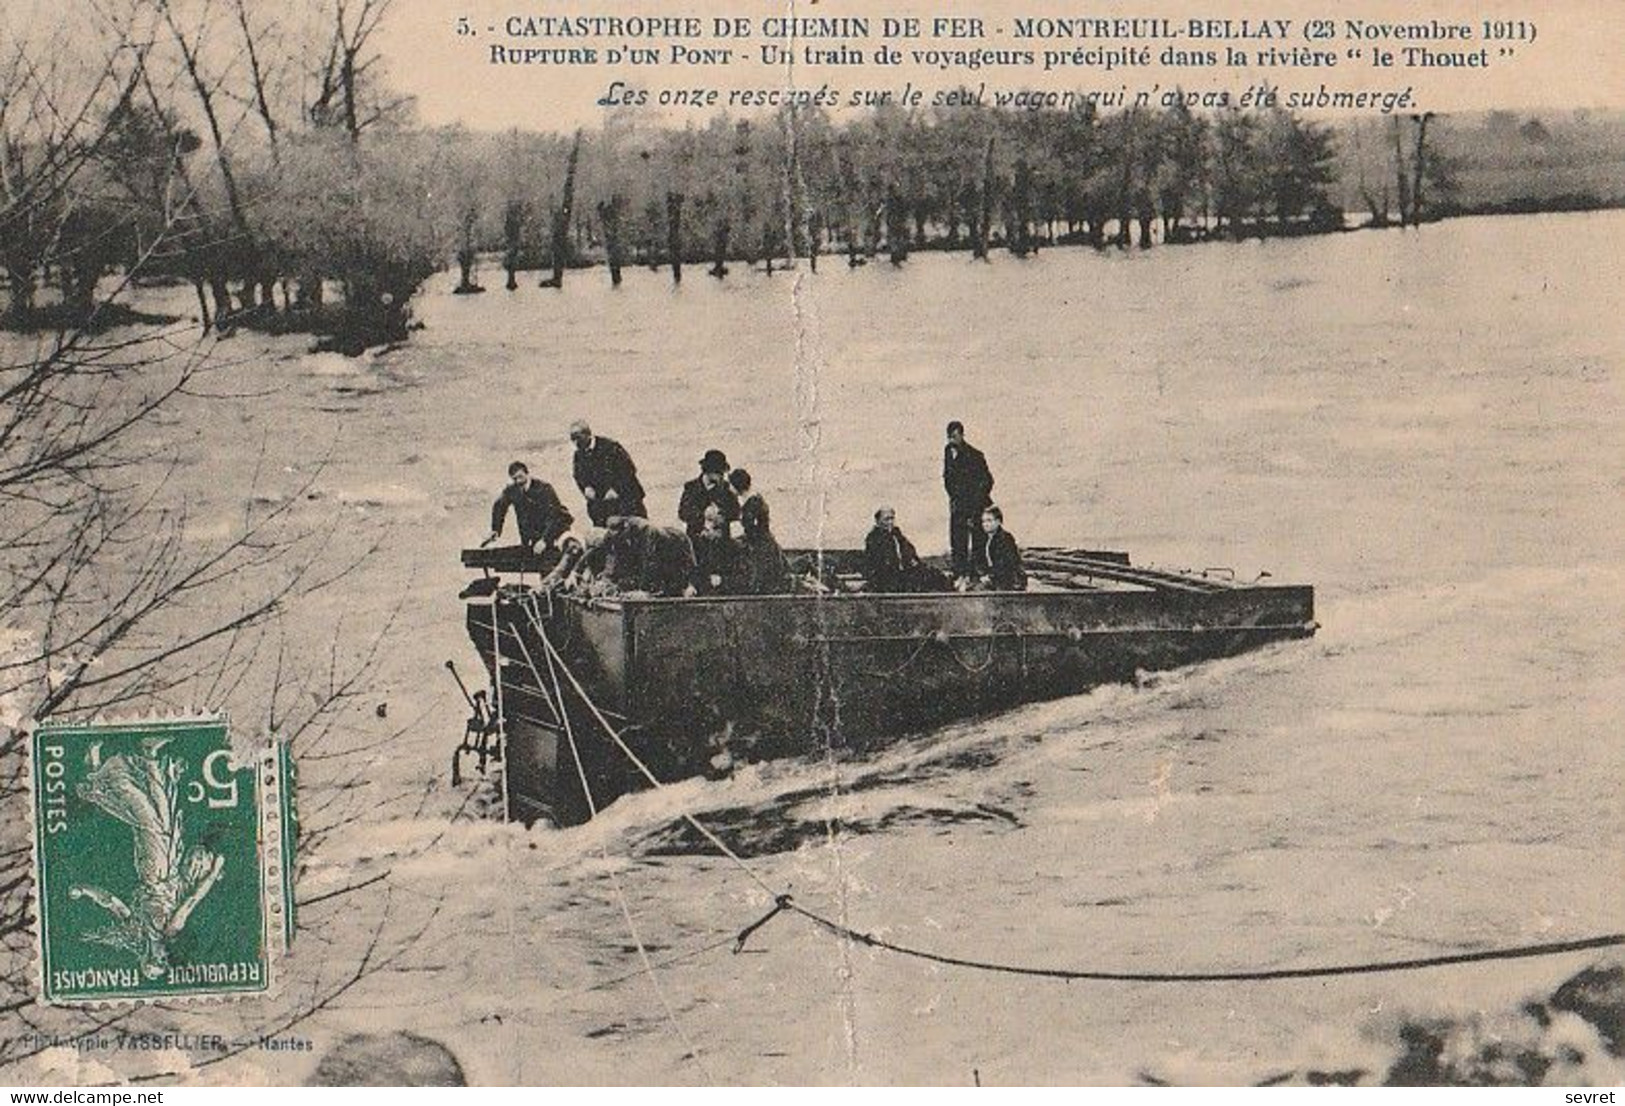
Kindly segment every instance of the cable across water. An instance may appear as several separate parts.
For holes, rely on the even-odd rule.
[[[1068,981],[1086,981],[1173,984],[1284,981],[1409,971],[1465,964],[1525,959],[1625,946],[1625,933],[1404,959],[1289,968],[1206,971],[1119,971],[1088,967],[1064,967],[1020,964],[941,953],[875,936],[826,917],[797,903],[791,894],[777,892],[725,842],[692,815],[685,812],[680,816],[767,894],[774,904],[768,913],[740,931],[734,941],[734,953],[742,951],[748,939],[781,914],[793,912],[824,931],[854,943],[927,962],[985,972]],[[607,735],[655,789],[666,786],[636,754],[598,708],[552,642],[535,611],[527,605],[526,612],[549,657],[549,667],[561,671]],[[702,952],[721,946],[718,941]]]

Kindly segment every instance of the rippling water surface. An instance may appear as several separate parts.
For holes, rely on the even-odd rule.
[[[736,957],[724,946],[659,969],[659,994],[641,977],[611,872],[658,961],[729,937],[765,908],[752,883],[681,834],[677,811],[709,814],[770,884],[857,928],[957,956],[1140,972],[1267,967],[1407,957],[1619,930],[1625,551],[1621,546],[1624,332],[1618,318],[1625,217],[1605,215],[1458,221],[1409,232],[1103,254],[1067,249],[982,266],[954,256],[714,282],[696,270],[674,291],[663,275],[634,271],[618,293],[597,273],[572,275],[563,291],[424,296],[410,346],[370,361],[302,355],[298,343],[238,338],[245,373],[282,389],[204,428],[197,494],[226,513],[246,485],[247,441],[297,472],[324,455],[323,496],[391,537],[344,598],[359,621],[406,601],[378,689],[394,717],[424,720],[372,768],[385,790],[431,793],[424,819],[396,803],[340,836],[311,872],[311,894],[443,834],[395,876],[406,892],[448,896],[417,971],[379,976],[315,1029],[389,1025],[445,1038],[484,1082],[794,1081],[1251,1081],[1310,1068],[1383,1070],[1400,1016],[1508,1009],[1584,964],[1575,958],[1325,981],[1207,986],[1063,983],[966,972],[846,946],[797,918],[775,919]],[[1024,542],[1122,547],[1138,560],[1314,583],[1322,629],[1316,639],[919,736],[869,761],[780,762],[621,801],[595,825],[556,833],[439,821],[457,805],[443,774],[464,711],[439,669],[446,657],[477,666],[462,636],[457,548],[478,541],[507,461],[522,457],[580,507],[569,481],[567,423],[581,416],[631,449],[659,514],[674,514],[678,487],[712,445],[755,474],[786,544],[856,545],[881,501],[923,548],[945,545],[939,470],[942,424],[959,417],[990,459],[1009,526]]]

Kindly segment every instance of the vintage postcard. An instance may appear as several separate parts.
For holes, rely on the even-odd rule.
[[[1625,940],[1617,900],[1625,849],[1625,555],[1620,458],[1625,456],[1625,85],[1615,7],[1600,0],[1269,0],[1260,4],[706,0],[514,6],[495,0],[22,0],[0,17],[0,1082],[22,1085],[578,1085],[1615,1086],[1625,1070]]]

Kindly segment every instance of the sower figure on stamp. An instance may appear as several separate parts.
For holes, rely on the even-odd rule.
[[[644,489],[639,481],[634,463],[623,446],[611,439],[595,435],[585,421],[578,420],[571,425],[570,436],[575,445],[573,460],[574,478],[586,501],[590,522],[597,527],[605,527],[611,517],[647,517]]]
[[[501,536],[506,516],[511,506],[516,516],[521,544],[528,549],[534,549],[539,545],[550,550],[558,538],[568,532],[573,522],[573,518],[550,485],[531,476],[525,462],[515,461],[508,467],[510,482],[492,506],[491,532],[481,546],[489,546]]]
[[[944,448],[943,479],[949,502],[949,539],[952,573],[958,579],[970,575],[973,548],[981,534],[981,513],[992,501],[991,496],[994,480],[983,453],[965,441],[963,423],[955,419],[947,425],[947,442]]]

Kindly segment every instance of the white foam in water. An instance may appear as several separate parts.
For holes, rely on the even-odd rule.
[[[317,895],[388,869],[389,881],[349,898],[341,945],[302,944],[290,979],[331,978],[391,901],[393,933],[429,925],[412,956],[306,1027],[324,1039],[379,1016],[447,1042],[481,1081],[663,1083],[699,1080],[643,979],[605,984],[640,967],[614,891],[617,881],[655,961],[721,940],[718,950],[660,968],[662,990],[714,1076],[728,1082],[989,1082],[1235,1082],[1347,1069],[1380,1081],[1405,1018],[1516,1010],[1584,966],[1586,956],[1300,983],[1178,987],[1066,984],[936,967],[837,942],[796,917],[774,919],[735,958],[726,945],[768,906],[759,888],[701,843],[684,855],[649,855],[689,811],[752,845],[781,830],[792,847],[748,860],[766,882],[831,917],[942,953],[1034,965],[1166,971],[1336,964],[1617,931],[1617,853],[1625,832],[1621,720],[1625,577],[1616,477],[1601,460],[1625,456],[1624,337],[1612,319],[1625,216],[1608,215],[1451,221],[1420,232],[1102,256],[1058,249],[1021,264],[919,254],[901,274],[833,265],[795,278],[805,312],[791,310],[789,279],[684,282],[631,269],[619,294],[572,274],[563,295],[429,296],[419,314],[430,326],[380,363],[309,356],[291,387],[197,421],[199,463],[178,473],[199,517],[236,513],[255,458],[242,445],[271,433],[274,465],[334,453],[322,484],[394,527],[380,552],[344,584],[346,612],[403,611],[363,702],[389,702],[387,722],[361,710],[340,738],[363,746],[412,721],[367,780],[380,806],[322,841],[301,894]],[[857,545],[881,501],[925,552],[945,545],[941,426],[960,417],[989,457],[1009,527],[1023,543],[1126,548],[1138,562],[1226,566],[1317,586],[1316,638],[909,738],[868,757],[779,762],[620,798],[592,825],[557,831],[447,821],[462,800],[443,781],[466,711],[442,664],[483,676],[464,632],[457,550],[483,539],[508,460],[525,456],[578,513],[564,429],[579,416],[632,450],[656,518],[669,518],[701,451],[716,445],[754,473],[784,545]],[[387,372],[415,385],[352,396],[330,423],[312,414],[346,377]],[[906,351],[906,377],[942,385],[875,403],[891,349]],[[301,786],[313,796],[347,770],[341,760],[309,762]],[[1618,1080],[1618,1067],[1591,1047],[1573,1082]],[[797,318],[820,357],[816,381],[797,375]],[[1277,292],[1283,258],[1314,287]],[[985,805],[1012,816],[953,822]],[[888,817],[929,806],[944,818]]]

